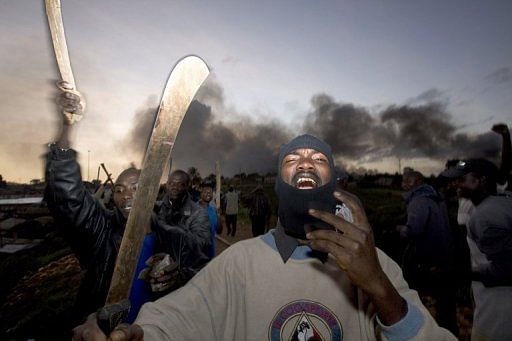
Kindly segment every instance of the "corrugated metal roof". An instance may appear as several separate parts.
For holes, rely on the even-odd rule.
[[[43,197],[24,197],[22,198],[16,198],[0,199],[0,205],[22,205],[35,204],[39,204],[43,201]]]

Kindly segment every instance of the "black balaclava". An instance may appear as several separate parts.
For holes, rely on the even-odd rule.
[[[306,233],[310,226],[317,228],[331,228],[326,223],[315,218],[308,214],[308,210],[311,208],[334,213],[337,200],[332,196],[335,189],[335,180],[334,165],[331,148],[328,144],[311,135],[306,134],[297,137],[281,147],[278,160],[278,172],[279,172],[275,186],[275,191],[278,197],[279,203],[278,213],[279,221],[286,234],[292,237],[302,239],[306,239]],[[281,168],[284,157],[294,151],[301,148],[313,149],[324,154],[327,158],[329,163],[331,176],[329,182],[319,187],[312,189],[299,189],[284,182],[281,175]]]

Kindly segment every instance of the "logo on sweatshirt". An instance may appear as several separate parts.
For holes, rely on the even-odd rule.
[[[269,339],[272,341],[286,340],[295,341],[315,341],[319,340],[332,341],[338,341],[342,340],[342,331],[340,323],[336,316],[326,307],[316,302],[305,300],[298,300],[290,303],[282,307],[274,317],[271,323],[269,333]]]

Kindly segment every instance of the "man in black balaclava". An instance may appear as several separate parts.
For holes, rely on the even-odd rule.
[[[308,209],[313,208],[331,211],[336,206],[336,201],[333,195],[335,188],[334,172],[331,148],[325,143],[310,135],[301,135],[282,147],[280,151],[278,165],[281,170],[275,186],[276,193],[279,199],[279,219],[287,234],[300,238],[305,239],[306,230],[316,220],[308,214]],[[304,158],[309,158],[308,162],[300,162]]]
[[[308,214],[309,209],[316,209],[330,212],[334,212],[337,201],[333,195],[335,188],[334,170],[331,147],[324,142],[310,135],[301,135],[281,147],[278,160],[279,175],[276,182],[275,189],[279,202],[278,215],[279,221],[276,233],[276,242],[280,253],[284,261],[287,260],[298,244],[297,239],[306,240],[306,233],[316,228],[322,228],[333,229],[330,225]]]
[[[118,327],[123,330],[115,333],[119,340],[144,339],[165,339],[188,340],[205,339],[232,340],[314,340],[318,339],[343,340],[385,339],[390,340],[455,340],[454,336],[437,325],[419,299],[417,293],[409,289],[397,264],[375,247],[373,233],[359,201],[345,191],[335,191],[332,154],[329,146],[313,136],[303,134],[281,148],[278,167],[279,174],[275,188],[279,198],[279,222],[275,229],[261,236],[236,243],[220,254],[187,284],[179,290],[143,307],[134,325]],[[343,201],[353,213],[353,224],[334,214],[337,201]],[[83,331],[99,332],[92,316],[85,325]],[[75,334],[77,340],[87,340]],[[322,253],[320,258],[312,250]]]

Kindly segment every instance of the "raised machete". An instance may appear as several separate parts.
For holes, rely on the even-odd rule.
[[[157,198],[161,177],[174,145],[180,126],[185,114],[197,91],[209,74],[209,69],[202,59],[196,56],[188,56],[179,61],[173,69],[167,82],[162,98],[149,143],[146,151],[140,176],[131,211],[129,215],[117,258],[106,302],[106,307],[118,305],[128,299],[138,259],[142,246],[145,234],[150,231],[151,217],[152,210]],[[105,332],[119,322],[120,317],[112,316],[107,310],[106,317],[109,321],[110,326],[102,327]],[[98,316],[101,320],[101,310]],[[120,309],[123,309],[122,303]]]

